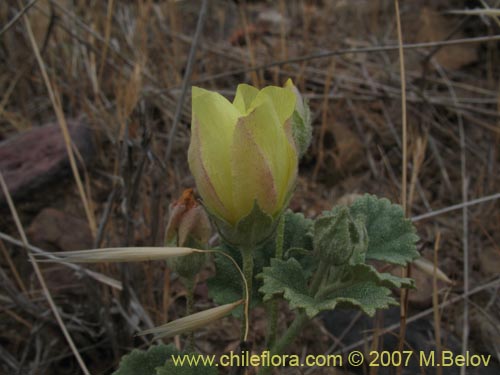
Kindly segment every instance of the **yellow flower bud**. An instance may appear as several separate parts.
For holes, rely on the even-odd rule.
[[[281,213],[287,204],[296,181],[298,162],[297,150],[292,133],[291,118],[296,106],[296,97],[291,89],[269,86],[261,90],[246,84],[239,84],[233,103],[219,94],[196,87],[192,88],[192,112],[191,141],[188,154],[190,168],[205,206],[210,212],[233,227],[243,218],[250,214],[256,203],[261,211],[274,219]]]

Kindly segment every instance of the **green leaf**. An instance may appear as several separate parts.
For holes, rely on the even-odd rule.
[[[415,233],[416,231],[410,220],[405,218],[401,206],[392,203],[387,199],[366,194],[362,197],[357,199],[350,207],[350,212],[354,219],[359,219],[364,221],[368,235],[368,249],[366,255],[367,259],[378,260],[400,265],[405,265],[420,256],[416,248],[416,243],[419,238]]]
[[[295,258],[291,258],[286,261],[275,259],[271,259],[271,266],[263,268],[263,272],[255,277],[258,279],[263,279],[263,284],[259,291],[264,294],[263,301],[269,301],[273,296],[281,294],[289,301],[292,308],[302,307],[303,303],[298,301],[303,298],[309,300],[310,298],[308,294],[307,281],[305,278],[303,270],[299,262]]]
[[[351,273],[358,275],[365,275],[367,281],[371,281],[379,285],[389,288],[415,288],[415,280],[410,278],[402,278],[389,273],[379,273],[373,266],[364,264],[359,264],[354,266],[350,267]]]
[[[317,305],[307,306],[306,313],[311,317],[322,311],[332,310],[337,307],[354,307],[358,308],[369,316],[373,316],[377,309],[385,309],[392,305],[398,305],[396,301],[391,295],[391,290],[368,281],[357,281],[350,284],[340,287],[318,303]]]
[[[284,248],[284,253],[290,249],[297,248],[309,250],[312,250],[313,246],[312,242],[313,240],[312,234],[313,220],[304,217],[303,213],[295,213],[289,210],[285,214]],[[272,241],[272,245],[274,246],[274,241]]]
[[[214,366],[203,366],[202,364],[194,365],[190,365],[186,362],[183,366],[175,365],[173,360],[168,360],[165,365],[156,369],[156,375],[217,375],[218,373],[217,369],[214,364]],[[198,359],[195,357],[201,358],[201,354],[189,354],[194,360]],[[187,358],[187,356],[183,358]],[[136,373],[139,374],[143,373]]]
[[[352,266],[348,265],[344,266],[348,271],[347,276],[339,283],[334,283],[330,285],[324,285],[316,296],[310,295],[303,269],[297,260],[291,258],[286,261],[271,259],[271,267],[265,267],[257,277],[263,280],[263,286],[259,289],[264,295],[264,300],[268,300],[277,295],[282,295],[289,302],[291,309],[303,309],[311,319],[321,311],[332,310],[339,306],[349,306],[356,307],[372,317],[376,310],[385,308],[397,303],[392,296],[387,286],[410,285],[409,280],[380,274],[373,268],[369,266],[358,265]]]
[[[313,269],[314,258],[306,255],[311,252],[312,246],[312,234],[311,229],[313,224],[312,220],[304,218],[303,214],[289,211],[284,213],[285,217],[285,222],[284,253],[297,256],[303,266],[309,275]],[[212,278],[208,280],[208,287],[210,295],[217,304],[222,305],[233,302],[243,297],[243,289],[241,277],[230,260],[221,255],[215,255],[214,259],[216,267],[216,275]],[[255,249],[254,254],[254,275],[261,273],[264,267],[269,266],[271,258],[273,258],[275,253],[275,240],[272,238],[259,248]],[[254,280],[253,287],[251,306],[256,306],[262,302],[262,299],[258,289],[262,286],[261,280]],[[219,249],[232,256],[241,267],[241,256],[239,251],[235,248],[228,245],[222,245]],[[238,317],[242,314],[242,307],[237,307],[232,314]],[[304,249],[304,254],[298,255],[303,251],[298,251],[298,249]],[[288,251],[293,249],[297,251]]]
[[[180,354],[173,344],[165,345],[161,344],[161,345],[152,346],[146,351],[135,349],[130,353],[122,357],[118,368],[112,375],[135,375],[139,374],[144,375],[157,375],[156,368],[165,364],[167,360],[171,359],[171,355]]]

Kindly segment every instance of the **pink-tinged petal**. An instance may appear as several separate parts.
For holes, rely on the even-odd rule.
[[[291,158],[289,141],[285,132],[284,123],[281,123],[278,115],[276,111],[271,97],[259,93],[259,105],[255,107],[249,116],[248,124],[248,128],[251,133],[253,138],[260,149],[264,158],[268,164],[276,187],[278,203],[282,203],[287,193],[287,187],[289,183],[290,169],[295,167],[294,165],[290,166],[290,164],[296,163],[297,155]],[[280,90],[288,91],[285,88]]]
[[[232,197],[230,150],[234,129],[240,113],[227,99],[217,93],[194,87],[193,86],[192,107],[192,125],[196,124],[199,137],[199,141],[203,165],[217,194],[222,201],[226,202],[226,198],[230,203]]]
[[[202,150],[203,146],[200,141],[199,123],[194,120],[191,129],[191,140],[188,152],[188,161],[190,169],[194,177],[198,191],[203,200],[205,206],[212,212],[220,217],[225,218],[228,213],[226,208],[216,191],[205,166],[202,157]],[[227,184],[231,184],[229,180]]]
[[[239,217],[243,217],[251,211],[256,200],[261,208],[264,212],[272,215],[276,213],[278,198],[278,194],[274,179],[269,162],[266,158],[261,148],[257,143],[253,135],[254,119],[256,111],[245,117],[240,118],[236,126],[233,140],[232,157],[233,189],[233,198],[235,211]]]

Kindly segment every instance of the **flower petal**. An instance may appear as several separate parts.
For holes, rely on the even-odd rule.
[[[262,209],[272,215],[276,213],[282,207],[295,180],[297,169],[297,155],[289,127],[280,123],[271,98],[266,95],[261,95],[260,103],[247,117],[241,118],[237,125],[234,137],[233,154],[233,178],[236,187],[236,181],[241,179],[242,182],[238,184],[238,189],[233,189],[234,205],[240,204],[237,200],[237,195],[243,195],[242,191],[254,191],[259,192],[246,199],[245,208],[250,210],[253,205],[253,199],[257,199]],[[248,163],[249,168],[241,168]],[[243,177],[243,174],[249,174],[248,178]]]
[[[206,174],[222,202],[226,205],[230,205],[232,201],[231,168],[230,157],[230,148],[234,131],[235,125],[240,114],[236,107],[220,94],[199,88],[193,86],[192,97],[192,131],[197,132],[201,156]]]
[[[259,91],[258,89],[250,85],[246,84],[239,84],[237,88],[235,97],[233,101],[234,106],[239,110],[242,115],[246,115],[247,114],[252,102],[257,95]]]
[[[188,151],[188,161],[190,170],[194,177],[198,191],[201,197],[203,197],[203,203],[210,212],[224,218],[228,214],[226,207],[219,196],[209,176],[202,157],[202,147],[200,137],[199,124],[196,120],[192,122],[191,133],[191,140]],[[230,206],[232,207],[232,202],[230,202]],[[226,183],[230,184],[230,180]]]
[[[264,101],[268,101],[267,97],[271,99],[272,105],[278,116],[279,122],[283,125],[292,115],[295,109],[296,101],[296,97],[294,93],[289,89],[275,86],[268,86],[261,90],[256,96],[253,102],[251,107],[254,108],[260,105]]]
[[[237,124],[233,139],[232,160],[233,186],[233,199],[235,211],[235,216],[233,223],[239,218],[243,217],[251,211],[256,200],[263,211],[273,215],[276,209],[278,198],[278,194],[274,176],[271,169],[270,161],[266,156],[262,149],[255,139],[255,128],[259,126],[256,117],[261,109],[260,107],[245,117],[240,118]]]

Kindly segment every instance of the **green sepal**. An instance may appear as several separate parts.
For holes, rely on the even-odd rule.
[[[122,357],[118,368],[112,375],[135,375],[139,374],[144,375],[157,375],[157,368],[164,365],[167,360],[171,359],[171,355],[176,355],[180,353],[173,344],[168,345],[161,344],[150,347],[147,351],[136,349]]]
[[[379,198],[373,195],[365,194],[364,196],[356,199],[349,209],[353,219],[362,221],[366,227],[368,238],[368,248],[366,252],[366,258],[401,265],[406,265],[412,261],[420,255],[416,247],[416,242],[420,239],[416,234],[416,230],[411,221],[405,217],[401,205],[393,204],[386,198]]]
[[[309,107],[307,101],[303,99],[303,106],[304,110],[302,116],[296,109],[291,118],[292,127],[292,131],[293,137],[297,146],[298,153],[299,155],[299,159],[303,157],[310,145],[312,140],[312,135],[311,116]]]
[[[234,226],[230,224],[222,218],[212,213],[210,215],[217,230],[224,241],[234,247],[255,247],[260,245],[270,238],[275,232],[278,220],[280,215],[274,218],[263,211],[255,200],[252,211],[246,216],[239,220]]]

